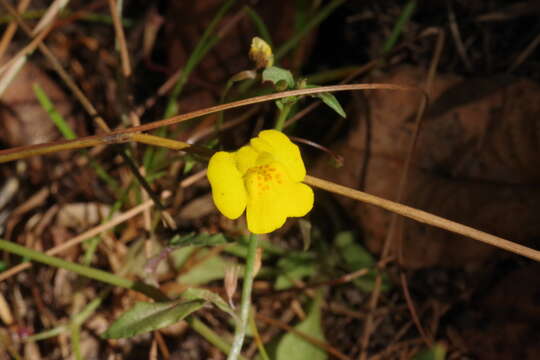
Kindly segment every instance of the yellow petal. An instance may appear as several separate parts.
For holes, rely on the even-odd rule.
[[[259,154],[253,147],[247,145],[244,146],[234,153],[234,158],[236,162],[236,165],[240,172],[243,177],[247,170],[255,165]]]
[[[242,176],[236,165],[233,154],[221,151],[213,155],[209,162],[207,176],[212,188],[212,194],[215,205],[222,214],[228,218],[235,219],[241,215],[246,207],[247,203],[247,195]]]
[[[314,194],[312,189],[308,185],[301,183],[292,183],[294,184],[287,185],[284,194],[283,198],[284,200],[281,207],[283,212],[285,213],[287,217],[300,217],[304,216],[313,208],[314,200]]]
[[[313,192],[311,188],[304,184],[291,181],[286,169],[281,163],[274,161],[272,156],[267,153],[262,153],[258,161],[258,165],[249,169],[244,177],[245,184],[248,195],[247,214],[247,224],[250,231],[258,234],[271,232],[281,227],[284,223],[287,217],[293,217],[303,216],[309,212],[313,206]]]
[[[292,143],[286,135],[279,131],[275,130],[264,130],[259,133],[258,137],[251,139],[250,144],[254,149],[260,152],[268,152],[279,162],[285,167],[289,176],[292,181],[299,182],[304,180],[306,172],[302,158],[298,146]]]
[[[268,191],[258,196],[252,197],[249,198],[246,212],[247,218],[247,226],[249,231],[255,234],[262,234],[271,232],[283,226],[285,222],[286,217],[280,206],[279,196],[273,191]]]

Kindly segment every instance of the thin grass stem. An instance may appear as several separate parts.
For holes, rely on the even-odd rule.
[[[148,284],[126,279],[105,271],[85,266],[64,260],[56,257],[50,256],[38,251],[31,249],[0,238],[0,250],[4,250],[35,261],[59,268],[74,272],[82,276],[103,282],[112,285],[137,291],[144,294],[149,297],[160,301],[164,301],[168,300],[167,296],[163,294],[160,290]]]

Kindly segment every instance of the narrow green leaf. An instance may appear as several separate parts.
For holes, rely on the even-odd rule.
[[[104,338],[125,338],[130,337],[169,326],[176,323],[195,311],[203,307],[206,302],[205,300],[193,300],[185,302],[180,302],[176,301],[155,303],[141,302],[137,302],[134,307],[123,314],[110,326],[106,332],[101,335]]]
[[[414,360],[444,360],[445,358],[446,351],[445,347],[441,344],[436,344],[430,349],[428,349],[421,352],[416,355],[413,359]]]
[[[254,9],[247,5],[246,4],[245,9],[245,10],[251,20],[255,26],[257,30],[260,37],[264,40],[272,47],[272,42],[271,38],[270,33],[266,25],[260,16]]]
[[[326,105],[332,109],[337,113],[344,118],[346,118],[346,114],[342,107],[335,96],[333,94],[329,93],[321,93],[317,94],[314,94],[313,96],[321,99]]]
[[[287,333],[281,340],[276,349],[276,360],[326,360],[328,357],[325,351],[305,340],[301,337],[293,333]],[[303,322],[294,327],[297,330],[323,342],[325,341],[321,322],[321,301],[319,296],[313,305],[308,315]]]
[[[169,246],[213,246],[220,245],[228,243],[227,238],[221,233],[215,234],[199,233],[193,232],[183,236],[177,235],[172,238],[169,243]]]
[[[263,82],[268,81],[272,82],[278,91],[286,90],[287,89],[291,89],[295,87],[295,82],[292,73],[288,70],[273,66],[265,69],[262,74],[262,78]]]
[[[412,15],[413,14],[417,4],[417,0],[409,0],[407,4],[404,7],[397,21],[394,26],[390,35],[385,42],[383,46],[382,53],[384,55],[388,54],[394,47],[400,35],[402,34]]]

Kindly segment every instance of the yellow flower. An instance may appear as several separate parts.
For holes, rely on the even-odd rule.
[[[306,176],[306,172],[298,146],[292,143],[287,136],[277,130],[265,130],[236,152],[218,152],[211,157],[208,168],[208,177],[212,190],[213,199],[216,206],[223,215],[231,219],[239,218],[246,208],[248,229],[255,234],[269,233],[283,226],[287,217],[300,217],[305,215],[313,208],[314,196],[312,189],[302,182]]]
[[[263,68],[272,67],[274,59],[271,47],[262,39],[258,37],[253,37],[249,53],[250,58],[255,62],[257,68]]]

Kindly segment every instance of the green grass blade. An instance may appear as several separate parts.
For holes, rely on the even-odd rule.
[[[204,32],[188,60],[173,90],[170,95],[164,116],[166,118],[176,115],[178,111],[176,103],[182,91],[184,86],[193,70],[212,47],[217,43],[217,39],[213,39],[211,36],[213,33],[215,28],[219,22],[236,0],[228,0],[223,4],[210,23]]]
[[[416,6],[417,1],[413,0],[410,0],[404,8],[393,29],[391,34],[384,44],[383,46],[382,53],[384,55],[388,54],[393,48],[397,42],[398,39],[412,15]]]
[[[39,102],[43,108],[48,114],[51,119],[65,138],[69,140],[73,140],[77,138],[77,136],[63,117],[58,111],[43,89],[38,83],[33,83],[33,89],[35,94]]]
[[[33,88],[35,95],[43,109],[44,109],[64,137],[69,140],[73,140],[77,138],[77,136],[73,130],[56,108],[54,104],[47,95],[43,89],[38,83],[34,83]],[[103,180],[114,190],[118,190],[118,185],[115,179],[109,175],[103,167],[96,161],[90,157],[86,151],[82,152],[88,157],[90,164],[94,169],[99,177]]]
[[[343,4],[346,0],[333,0],[323,8],[305,24],[305,26],[301,29],[292,37],[275,52],[275,59],[278,60],[285,56],[289,51],[295,47],[302,38],[308,34],[311,30],[317,26],[329,16],[335,9]]]
[[[258,13],[253,9],[249,6],[245,6],[245,10],[247,14],[257,30],[258,33],[260,37],[264,40],[272,47],[272,41],[270,33],[266,25]]]

